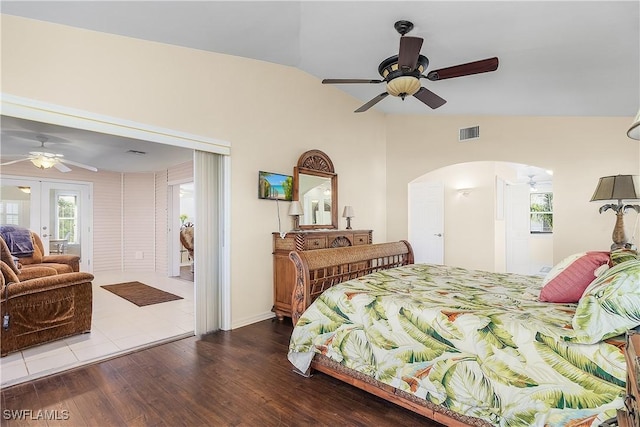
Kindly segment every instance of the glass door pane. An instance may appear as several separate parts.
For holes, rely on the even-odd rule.
[[[40,183],[35,180],[2,178],[0,181],[0,224],[14,225],[35,230],[39,229],[39,195]]]
[[[46,249],[50,254],[72,254],[80,256],[80,265],[81,271],[91,271],[88,246],[89,245],[91,209],[89,203],[89,185],[57,182],[42,182],[41,206],[42,224],[41,236]]]
[[[2,185],[0,191],[2,195],[0,203],[0,223],[4,225],[14,225],[24,227],[28,227],[30,222],[30,198],[31,188],[28,186],[22,186]]]

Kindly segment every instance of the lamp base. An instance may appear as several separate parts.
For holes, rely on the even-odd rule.
[[[351,218],[349,217],[347,217],[346,220],[347,220],[347,224],[346,229],[352,229],[350,222]]]
[[[616,221],[613,233],[612,234],[612,239],[614,243],[611,246],[611,250],[622,249],[626,247],[628,241],[625,233],[625,229],[623,220],[624,214],[624,207],[616,212]]]

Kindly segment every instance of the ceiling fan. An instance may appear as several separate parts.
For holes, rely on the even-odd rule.
[[[401,36],[400,41],[399,54],[390,57],[381,62],[377,70],[383,79],[323,79],[322,84],[381,83],[386,83],[386,91],[375,97],[354,111],[363,113],[389,95],[397,96],[404,100],[406,96],[413,96],[434,110],[446,103],[444,99],[422,86],[419,79],[424,78],[435,81],[494,71],[498,68],[498,58],[494,57],[486,59],[430,71],[426,76],[422,74],[426,69],[429,63],[429,59],[419,53],[424,39],[405,35],[414,28],[413,23],[402,19],[393,25]]]
[[[61,172],[70,172],[72,169],[67,166],[67,164],[83,168],[97,173],[97,168],[80,163],[65,159],[63,154],[53,153],[45,151],[44,143],[48,141],[48,137],[44,135],[37,135],[36,138],[41,143],[40,147],[41,151],[32,151],[25,155],[21,159],[10,161],[0,164],[0,166],[3,166],[25,161],[31,161],[33,165],[41,169],[55,168]]]

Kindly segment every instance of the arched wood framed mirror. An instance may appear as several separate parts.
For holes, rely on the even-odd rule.
[[[323,152],[319,150],[309,150],[301,155],[294,170],[293,187],[293,200],[299,201],[302,206],[304,214],[300,218],[299,228],[304,230],[315,229],[338,229],[338,210],[337,177],[331,159]]]

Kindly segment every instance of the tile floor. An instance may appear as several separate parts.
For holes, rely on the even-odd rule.
[[[9,386],[129,352],[133,350],[182,337],[194,335],[194,282],[149,273],[115,272],[113,273],[96,273],[93,283],[93,309],[91,333],[74,336],[7,355],[0,359],[0,387]],[[138,281],[183,297],[183,299],[143,307],[139,307],[116,295],[101,288],[100,285],[119,283],[129,281]]]

